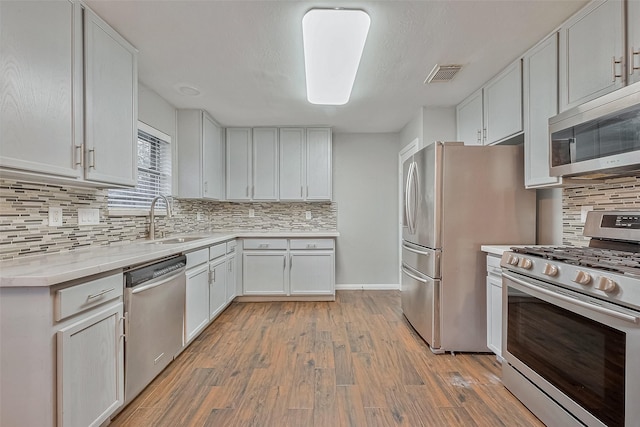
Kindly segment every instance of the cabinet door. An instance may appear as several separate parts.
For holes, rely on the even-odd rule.
[[[243,295],[287,295],[287,286],[285,273],[286,265],[286,251],[245,251],[243,254]]]
[[[203,118],[202,123],[202,138],[203,144],[202,161],[203,165],[202,172],[203,176],[202,178],[203,198],[210,199],[219,200],[223,199],[224,163],[222,137],[221,129],[213,119],[207,114],[202,112]]]
[[[278,200],[278,128],[253,128],[253,179],[251,191],[251,198],[255,200]]]
[[[59,426],[99,426],[123,403],[124,389],[124,358],[122,338],[123,330],[122,322],[123,306],[122,301],[100,310],[93,311],[77,322],[57,332],[57,358],[58,370],[57,374],[58,390],[57,409]]]
[[[562,25],[560,32],[559,66],[560,83],[560,110],[561,112],[624,86],[623,77],[615,77],[615,75],[624,76],[623,64],[614,64],[613,61],[619,61],[624,55],[623,2],[619,0],[594,1]]]
[[[207,263],[201,266],[191,269],[186,272],[186,292],[185,315],[185,344],[187,343],[200,333],[208,323],[209,319],[209,267]]]
[[[306,132],[307,149],[306,158],[306,200],[331,200],[332,196],[332,137],[330,128],[308,128]]]
[[[522,80],[521,61],[517,60],[492,80],[486,84],[484,88],[483,97],[484,124],[486,131],[484,145],[491,144],[523,131],[522,122]]]
[[[629,55],[628,59],[629,83],[640,82],[640,0],[629,0],[627,3],[627,29],[628,37]]]
[[[250,200],[251,168],[252,144],[251,129],[247,128],[228,128],[226,131],[226,198],[229,200]]]
[[[84,175],[80,163],[82,159],[82,121],[74,119],[81,116],[82,89],[81,76],[81,40],[74,31],[74,26],[80,27],[81,23],[74,13],[74,4],[69,1],[0,1],[0,166],[73,178],[80,178]]]
[[[561,184],[562,178],[549,176],[549,132],[548,119],[558,113],[557,91],[558,87],[557,74],[557,34],[554,34],[526,54],[524,58],[524,97],[525,131],[524,139],[525,155],[525,184],[527,188],[541,187]]]
[[[231,302],[235,298],[237,294],[237,267],[236,256],[234,255],[228,258],[226,262],[227,264],[226,290],[226,298],[227,302]]]
[[[279,136],[279,144],[280,166],[279,171],[280,177],[279,182],[280,196],[280,200],[304,200],[305,172],[304,168],[305,150],[305,130],[302,128],[281,128]]]
[[[501,358],[502,324],[502,288],[500,279],[493,276],[487,276],[487,347],[494,352],[497,356]]]
[[[327,251],[292,251],[290,255],[290,291],[291,295],[298,295],[311,294],[315,295],[334,294],[335,285],[334,253]]]
[[[226,296],[227,292],[227,264],[225,260],[210,263],[209,280],[210,287],[209,292],[209,320],[212,320],[225,308],[227,300]]]
[[[132,46],[89,9],[84,9],[85,98],[85,139],[86,145],[85,176],[88,180],[119,185],[135,186],[137,177],[137,52]]]
[[[457,124],[457,140],[467,145],[483,145],[483,111],[482,90],[479,90],[470,96],[457,106],[456,110]]]

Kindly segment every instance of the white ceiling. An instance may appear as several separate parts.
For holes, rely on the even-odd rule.
[[[203,108],[224,126],[329,125],[339,132],[398,132],[422,107],[454,106],[564,21],[569,16],[585,4],[587,0],[419,1],[310,1],[120,0],[87,0],[88,5],[139,49],[139,80],[178,108]],[[309,104],[306,99],[301,19],[311,7],[337,7],[364,9],[371,16],[371,27],[349,104],[342,106],[320,106]],[[423,81],[436,63],[441,64],[460,64],[464,67],[451,82],[424,85]],[[181,83],[197,87],[203,93],[195,97],[183,96],[176,89]]]

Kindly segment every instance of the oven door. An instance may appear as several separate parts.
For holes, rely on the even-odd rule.
[[[518,274],[504,271],[503,276],[504,307],[503,322],[504,356],[507,362],[558,404],[587,426],[636,426],[640,415],[640,313]]]

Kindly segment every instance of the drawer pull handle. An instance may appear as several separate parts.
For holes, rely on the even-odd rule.
[[[309,244],[308,243],[307,248],[316,248],[316,244]]]
[[[90,300],[101,297],[110,292],[115,290],[115,288],[111,288],[109,289],[103,290],[95,294],[89,295],[86,300]]]
[[[269,244],[259,244],[259,248],[268,248]]]

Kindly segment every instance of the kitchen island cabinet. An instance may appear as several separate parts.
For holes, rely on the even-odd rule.
[[[0,118],[0,168],[4,176],[93,187],[135,186],[137,171],[136,157],[137,123],[137,50],[82,3],[73,1],[40,2],[0,2],[0,68],[4,70],[1,98],[12,102],[2,102]]]

